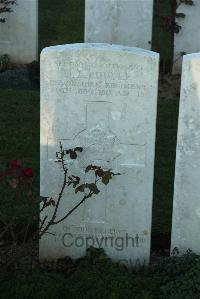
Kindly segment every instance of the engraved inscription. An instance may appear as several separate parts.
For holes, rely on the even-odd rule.
[[[137,97],[143,97],[149,86],[143,83],[138,83],[137,76],[142,74],[143,68],[138,64],[126,64],[128,65],[114,63],[116,64],[100,61],[95,61],[95,71],[94,68],[94,64],[89,63],[88,61],[84,62],[74,62],[69,56],[69,61],[65,62],[56,61],[52,68],[63,73],[63,78],[59,80],[45,78],[46,82],[51,90],[51,92],[55,92],[59,94],[68,94],[88,96],[106,96],[111,97],[115,96],[124,97],[128,96],[133,95]]]

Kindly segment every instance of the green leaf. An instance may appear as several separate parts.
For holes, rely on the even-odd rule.
[[[186,55],[187,53],[183,51],[181,51],[180,54],[182,56]]]
[[[186,0],[187,3],[185,4],[190,5],[194,5],[194,1],[192,0]]]
[[[181,26],[176,23],[174,26],[174,33],[178,34],[180,31],[182,27],[183,26]]]
[[[46,203],[48,199],[48,197],[46,197],[40,196],[40,202],[42,202]]]
[[[106,185],[108,185],[110,180],[109,177],[104,176],[102,179],[102,183]]]
[[[187,16],[183,13],[176,13],[176,18],[185,18]]]
[[[81,147],[77,147],[73,150],[81,152],[83,151],[83,148]]]
[[[55,206],[55,202],[56,201],[52,200],[50,202],[51,205]]]
[[[83,184],[79,186],[75,189],[75,193],[81,192],[85,192],[84,191],[86,187],[86,184]]]
[[[77,155],[75,151],[71,150],[70,151],[70,158],[72,159],[76,159],[77,157]]]
[[[95,194],[98,194],[100,191],[97,187],[95,183],[89,183],[91,184],[86,184],[86,187]]]
[[[92,165],[88,165],[85,170],[85,173],[89,172],[92,168]]]
[[[77,188],[75,187],[80,183],[77,181],[75,182],[73,182],[73,188]]]
[[[108,184],[110,180],[111,178],[112,180],[112,173],[110,171],[106,171],[105,170],[104,175],[102,178],[102,183],[106,185],[108,185]]]
[[[92,165],[88,165],[85,170],[85,173],[89,172],[91,170],[96,170],[101,168],[101,167],[94,165],[90,164]]]
[[[194,5],[194,1],[192,0],[180,0],[180,3],[183,3],[187,5]]]

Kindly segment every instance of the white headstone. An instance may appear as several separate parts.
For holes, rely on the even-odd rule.
[[[37,59],[38,53],[38,0],[17,0],[17,5],[11,6],[13,12],[0,15],[6,17],[6,23],[0,23],[0,55],[7,54],[11,57],[12,61],[18,63],[29,63]]]
[[[190,54],[183,57],[183,61],[181,95],[179,117],[178,134],[176,158],[176,166],[174,192],[173,217],[172,230],[172,242],[171,247],[172,251],[176,246],[181,253],[185,253],[188,248],[199,254],[200,254],[199,227],[200,229],[200,54]]]
[[[182,61],[182,57],[181,53],[184,52],[187,54],[193,53],[200,52],[200,32],[199,28],[200,24],[200,1],[198,0],[193,0],[194,5],[187,5],[183,3],[181,3],[179,7],[177,9],[177,13],[183,13],[185,14],[185,18],[177,18],[176,20],[178,24],[182,27],[179,33],[175,34],[174,41],[174,60],[173,73],[180,73],[181,71]]]
[[[40,243],[40,259],[62,257],[68,255],[75,259],[85,254],[88,237],[93,237],[88,244],[98,247],[102,247],[110,257],[116,260],[124,259],[128,262],[134,263],[138,261],[148,264],[150,246],[152,203],[152,194],[154,167],[155,126],[156,120],[158,71],[159,54],[141,49],[104,44],[74,44],[45,48],[41,55],[41,196],[57,196],[61,188],[63,174],[59,166],[55,161],[55,154],[59,149],[59,141],[67,149],[79,146],[83,147],[83,151],[77,160],[72,160],[70,168],[73,174],[81,177],[81,183],[88,179],[84,172],[85,167],[90,164],[95,164],[107,169],[112,168],[115,173],[121,172],[121,176],[115,176],[108,186],[101,184],[98,188],[102,191],[93,198],[88,200],[81,206],[64,222],[50,228],[50,233],[56,233],[56,238],[49,234],[44,235]],[[62,216],[81,200],[82,194],[74,194],[73,187],[65,195],[58,213],[58,219]]]
[[[151,48],[152,29],[153,7],[153,0],[85,0],[85,42],[90,42],[118,44],[149,49]]]

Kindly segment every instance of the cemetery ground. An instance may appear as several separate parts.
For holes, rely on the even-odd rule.
[[[156,154],[155,165],[154,196],[152,236],[152,255],[151,266],[147,269],[141,268],[137,272],[130,270],[123,266],[110,261],[101,250],[90,249],[84,258],[74,262],[68,258],[54,262],[38,264],[38,243],[32,241],[32,236],[37,228],[37,221],[31,224],[27,240],[23,245],[21,240],[16,247],[8,235],[1,240],[0,253],[0,281],[1,279],[0,290],[2,298],[69,298],[73,296],[77,298],[188,298],[198,298],[200,273],[199,264],[199,257],[192,254],[182,258],[169,258],[170,237],[175,155],[180,82],[180,76],[160,75],[157,121]],[[1,138],[3,146],[1,148],[1,160],[4,161],[1,165],[1,172],[5,169],[5,156],[8,162],[17,157],[22,157],[21,164],[25,167],[30,167],[33,171],[33,183],[35,196],[39,196],[39,89],[32,89],[6,88],[1,90],[0,100],[1,106],[0,112],[3,122],[1,128]],[[19,211],[20,216],[24,213],[23,209]],[[178,285],[180,294],[176,294]],[[8,189],[4,192],[9,194]]]

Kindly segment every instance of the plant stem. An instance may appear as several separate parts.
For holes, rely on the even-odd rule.
[[[88,195],[84,196],[82,200],[67,213],[64,217],[59,220],[53,222],[52,224],[57,224],[61,222],[71,215],[82,203],[84,203],[85,200],[93,195],[94,193],[90,191],[90,193]]]
[[[51,217],[51,219],[48,223],[46,227],[42,230],[40,231],[39,238],[43,237],[44,232],[45,234],[51,225],[55,225],[61,222],[70,216],[80,205],[84,203],[86,199],[91,197],[94,194],[91,190],[89,194],[84,196],[82,200],[76,205],[62,218],[56,221],[54,221]]]

